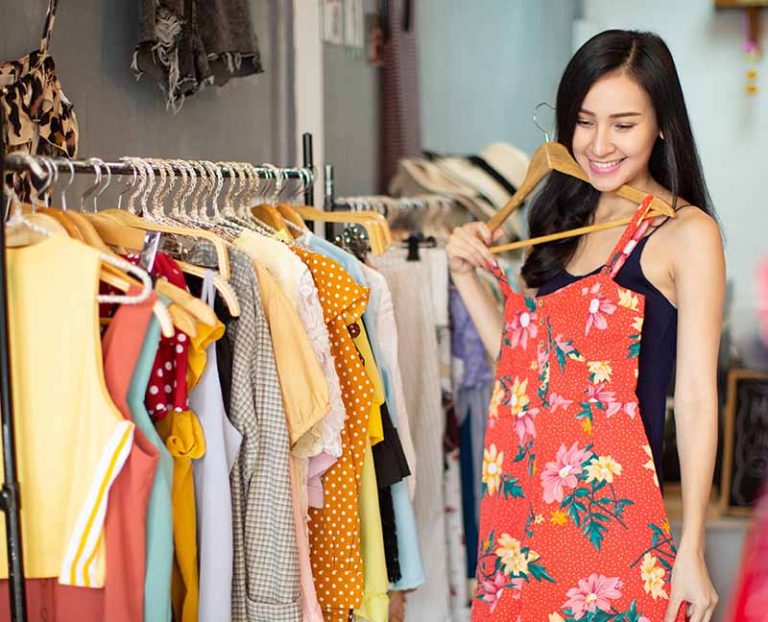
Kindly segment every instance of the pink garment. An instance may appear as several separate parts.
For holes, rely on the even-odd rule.
[[[325,452],[323,452],[309,460],[309,468],[307,476],[307,485],[308,503],[309,507],[318,508],[322,508],[324,504],[324,494],[323,490],[322,477],[329,468],[337,461],[336,457],[332,456]]]
[[[292,502],[298,552],[301,583],[303,622],[323,622],[323,614],[317,598],[311,566],[308,535],[308,502],[303,483],[306,478],[306,473],[308,460],[290,455],[290,469],[292,493]],[[320,493],[322,497],[322,487]]]

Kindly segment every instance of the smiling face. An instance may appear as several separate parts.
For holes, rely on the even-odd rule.
[[[595,82],[584,99],[577,119],[572,141],[573,152],[576,160],[588,175],[593,187],[602,192],[611,192],[626,184],[642,188],[650,183],[649,162],[654,145],[659,136],[659,129],[654,108],[646,91],[624,72],[611,74]]]

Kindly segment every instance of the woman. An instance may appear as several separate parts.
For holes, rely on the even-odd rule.
[[[615,30],[596,35],[575,54],[562,76],[557,95],[557,135],[589,177],[590,184],[552,172],[529,211],[530,237],[633,216],[628,229],[614,228],[531,248],[522,269],[519,295],[509,289],[488,248],[497,238],[482,222],[456,228],[447,247],[453,279],[490,354],[500,353],[485,450],[477,591],[472,620],[534,621],[609,620],[671,621],[686,613],[693,622],[709,622],[717,600],[705,563],[705,520],[717,443],[716,365],[724,294],[724,260],[720,232],[710,205],[679,80],[669,49],[656,34]],[[665,398],[674,358],[676,362],[674,403],[683,496],[682,534],[675,554],[659,491]],[[677,211],[675,219],[643,219],[642,208],[612,193],[624,183],[666,200]],[[507,292],[505,316],[478,280],[476,269],[492,269]]]

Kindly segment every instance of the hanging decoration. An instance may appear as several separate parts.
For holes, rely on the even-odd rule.
[[[744,9],[744,40],[743,44],[747,62],[747,68],[745,72],[745,93],[754,97],[759,91],[758,84],[758,66],[762,56],[761,49],[761,37],[762,33],[761,18],[761,9],[768,7],[768,0],[716,0],[715,4],[717,9]]]

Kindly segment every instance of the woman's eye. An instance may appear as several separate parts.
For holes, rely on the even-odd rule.
[[[619,124],[615,127],[619,130],[628,130],[634,127],[634,124]]]
[[[583,127],[590,127],[592,124],[592,122],[586,119],[579,119],[578,121],[577,119],[577,124]]]

